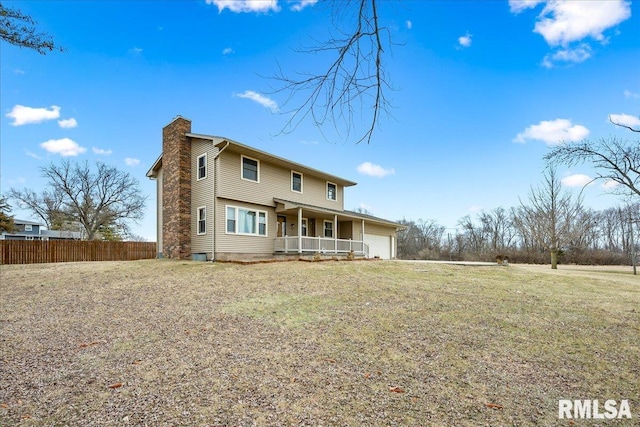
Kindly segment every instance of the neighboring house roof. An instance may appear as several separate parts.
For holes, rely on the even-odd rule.
[[[278,203],[283,205],[283,210],[296,209],[300,207],[310,211],[333,214],[354,219],[364,219],[370,222],[388,226],[392,226],[398,229],[407,228],[398,223],[381,218],[370,215],[347,210],[341,210],[324,208],[312,205],[276,198],[274,198],[274,202]]]
[[[256,159],[274,164],[306,174],[321,177],[327,180],[346,187],[355,185],[358,183],[333,175],[329,174],[313,168],[285,159],[226,138],[214,136],[191,133],[187,133],[186,136],[192,138],[212,141],[213,144],[219,148],[247,155]],[[156,160],[147,173],[146,176],[150,178],[155,178],[158,170],[162,164],[162,154],[157,160]]]
[[[17,219],[14,218],[14,224],[19,225],[19,224],[24,225],[32,225],[43,226],[45,225],[37,222],[25,220]]]
[[[82,239],[82,232],[73,231],[59,230],[41,230],[40,232],[41,236],[52,238],[56,238],[73,239],[78,240]]]

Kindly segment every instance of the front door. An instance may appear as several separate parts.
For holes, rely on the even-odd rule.
[[[277,215],[277,232],[276,236],[279,237],[285,237],[286,235],[286,216]]]

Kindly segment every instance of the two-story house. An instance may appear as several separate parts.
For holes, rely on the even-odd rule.
[[[12,233],[2,232],[0,235],[0,240],[40,240],[44,241],[51,240],[82,240],[82,232],[54,230],[49,230],[45,229],[43,224],[36,222],[26,220],[14,219],[14,223],[16,228]]]
[[[260,259],[315,253],[343,255],[352,251],[356,256],[379,257],[387,260],[396,256],[396,232],[401,226],[394,222],[350,211],[344,210],[344,190],[356,183],[268,153],[242,144],[227,138],[191,133],[191,121],[179,116],[163,129],[163,146],[161,155],[146,174],[157,182],[157,241],[159,257],[210,260]]]

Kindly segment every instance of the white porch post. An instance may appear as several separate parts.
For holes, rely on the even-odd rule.
[[[364,234],[365,226],[365,222],[363,218],[361,221],[361,233],[362,251],[363,255],[366,255],[365,251]]]
[[[300,206],[298,209],[298,224],[297,229],[298,229],[297,233],[298,239],[298,253],[301,254],[302,252],[302,233],[301,235],[302,229],[302,209]]]
[[[337,253],[338,251],[337,243],[338,225],[337,215],[334,215],[334,232],[333,230],[334,238],[334,252]]]

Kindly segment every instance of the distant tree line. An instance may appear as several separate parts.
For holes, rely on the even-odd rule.
[[[406,228],[398,233],[397,238],[399,259],[461,260],[495,261],[497,256],[508,257],[511,262],[550,264],[549,241],[540,224],[549,220],[534,216],[526,207],[519,206],[507,209],[500,207],[479,212],[473,216],[469,215],[459,218],[455,232],[432,220],[399,220]],[[636,254],[640,249],[640,224],[638,216],[640,212],[640,202],[624,206],[613,207],[600,211],[582,208],[574,215],[566,217],[562,226],[563,240],[557,249],[558,262],[563,263],[614,265],[626,265],[630,263],[632,228],[635,238]]]

